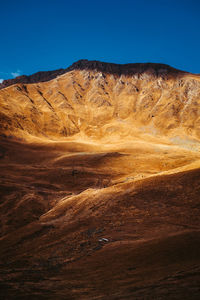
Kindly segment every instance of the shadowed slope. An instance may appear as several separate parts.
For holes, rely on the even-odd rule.
[[[199,294],[200,272],[198,267],[200,258],[199,253],[200,240],[199,235],[199,192],[200,188],[199,181],[200,169],[170,175],[158,176],[102,188],[98,188],[94,186],[76,195],[66,195],[70,189],[67,182],[65,186],[65,193],[61,194],[61,189],[57,190],[49,187],[48,192],[51,196],[46,199],[47,193],[43,190],[42,198],[35,197],[34,203],[43,203],[48,202],[52,206],[38,213],[38,218],[27,224],[22,224],[13,234],[11,229],[1,239],[1,250],[2,290],[12,298],[29,295],[34,298],[34,295],[42,299],[64,299],[68,298],[73,299],[108,299],[131,299],[136,296],[142,300],[145,296],[180,299],[196,299]],[[13,206],[12,217],[16,213]],[[101,241],[102,237],[107,239],[107,242]],[[26,282],[22,288],[21,281]],[[24,207],[24,213],[29,207]],[[21,219],[24,214],[21,210]],[[56,201],[50,203],[50,199]]]

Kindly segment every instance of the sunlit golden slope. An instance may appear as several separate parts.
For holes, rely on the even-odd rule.
[[[173,69],[164,65],[149,64],[143,72],[137,65],[133,71],[117,73],[108,72],[105,66],[105,72],[100,72],[95,65],[87,66],[87,61],[77,65],[66,73],[50,81],[32,84],[24,84],[20,83],[0,90],[1,119],[0,118],[1,132],[7,136],[15,136],[27,139],[29,134],[41,137],[60,138],[78,135],[77,137],[97,139],[105,139],[114,140],[120,137],[131,137],[137,134],[166,135],[173,137],[178,141],[187,136],[200,139],[200,76],[178,71],[174,73]]]

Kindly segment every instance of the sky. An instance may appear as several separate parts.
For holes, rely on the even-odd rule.
[[[155,62],[168,64],[179,69],[195,73],[200,73],[200,0],[81,0],[0,0],[0,81],[23,74],[29,75],[38,71],[52,70],[60,68],[65,68],[80,59],[97,60],[118,63]]]

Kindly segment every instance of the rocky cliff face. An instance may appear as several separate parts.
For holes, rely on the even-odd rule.
[[[176,70],[167,65],[157,64],[136,64],[118,65],[94,61],[80,60],[67,69],[49,72],[40,72],[28,77],[22,76],[16,78],[19,82],[1,90],[0,95],[1,114],[0,121],[0,129],[1,135],[25,138],[29,135],[53,138],[60,138],[76,135],[97,139],[121,137],[129,137],[134,136],[138,133],[156,135],[167,135],[171,137],[190,136],[200,139],[200,76]],[[51,80],[46,82],[41,81]]]

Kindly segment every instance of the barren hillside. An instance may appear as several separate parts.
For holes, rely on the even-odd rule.
[[[1,268],[0,285],[3,299],[199,299],[200,293],[200,251],[199,212],[200,198],[200,77],[162,64],[136,64],[120,65],[82,60],[67,68],[41,75],[34,75],[30,78],[20,77],[15,81],[5,82],[0,91],[0,157],[1,175],[0,182],[1,204],[0,245]]]

